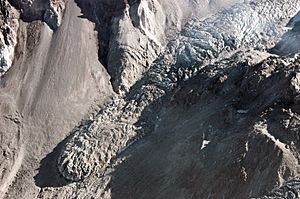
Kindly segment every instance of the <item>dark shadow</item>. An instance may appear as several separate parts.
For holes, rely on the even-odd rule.
[[[43,188],[44,187],[61,187],[71,183],[72,182],[67,180],[59,173],[57,165],[58,161],[58,158],[63,148],[69,139],[73,136],[74,132],[80,129],[84,129],[91,124],[91,120],[87,119],[87,120],[83,119],[78,126],[75,127],[71,132],[69,136],[68,136],[55,147],[52,152],[47,155],[46,157],[41,160],[39,170],[38,168],[38,173],[34,178],[34,179],[36,186]]]
[[[200,101],[198,96],[196,100],[197,93],[192,93],[196,96],[187,96],[191,89],[202,91],[201,84],[206,83],[205,81],[201,81],[204,77],[199,76],[180,84],[175,90],[180,90],[176,96],[173,94],[177,92],[173,90],[168,92],[163,96],[154,101],[146,107],[142,113],[140,118],[136,125],[142,127],[145,133],[140,140],[137,141],[116,157],[113,161],[119,158],[125,158],[125,161],[118,165],[111,174],[112,178],[109,187],[111,190],[111,199],[119,199],[164,198],[168,195],[168,198],[176,198],[176,190],[188,188],[191,189],[195,188],[201,190],[201,178],[195,179],[191,183],[190,178],[194,176],[200,176],[202,172],[208,170],[201,170],[199,167],[202,163],[201,159],[207,151],[199,151],[200,142],[203,135],[194,132],[200,126],[195,123],[192,130],[182,131],[176,131],[173,127],[184,122],[187,118],[181,115],[192,109],[198,109],[196,103]],[[140,90],[142,85],[156,85],[151,82],[151,77],[146,75],[131,88],[131,92],[127,96],[126,100],[138,99],[136,95]],[[167,117],[163,117],[163,122],[158,118],[164,114],[162,110],[172,111],[173,108],[177,109],[175,113],[170,112]],[[168,170],[173,170],[175,176],[182,178],[182,182],[172,178]],[[155,125],[160,126],[160,131],[155,131]],[[210,150],[214,150],[213,145],[218,143],[213,143]],[[205,166],[209,169],[209,163]],[[188,101],[193,105],[185,103]],[[172,102],[173,99],[178,102]],[[164,194],[167,192],[173,194]],[[192,185],[192,183],[199,183],[197,184]],[[144,96],[138,95],[142,98]],[[194,171],[199,173],[193,173]]]
[[[174,97],[180,100],[179,104],[171,104],[172,92],[158,99],[145,108],[137,125],[142,127],[147,133],[139,140],[118,156],[126,159],[122,163],[115,167],[109,187],[111,191],[111,198],[113,199],[170,198],[201,198],[200,192],[205,191],[205,184],[202,177],[212,169],[212,162],[222,159],[217,153],[216,146],[221,138],[217,138],[210,143],[206,149],[200,150],[203,136],[200,132],[201,127],[197,122],[193,122],[193,126],[185,130],[176,130],[177,127],[184,123],[188,119],[185,114],[189,111],[195,111],[195,116],[198,114],[196,101],[192,106],[188,107],[185,102],[188,101],[180,98],[185,96],[186,92],[179,92],[179,96]],[[180,197],[175,194],[182,193],[180,190],[184,190],[189,193],[199,193],[193,197],[184,196]],[[170,111],[160,122],[156,117],[162,114],[163,109]],[[216,155],[211,158],[211,162],[206,161],[206,157],[212,154]],[[155,124],[159,124],[160,131],[155,131]],[[193,86],[196,88],[199,84],[195,81]],[[231,165],[224,165],[224,168],[231,168]],[[233,144],[226,149],[229,151]],[[228,159],[233,158],[228,155]],[[213,165],[215,166],[219,169],[218,165]],[[237,167],[232,168],[237,170]],[[237,176],[232,177],[237,179]],[[187,87],[192,85],[185,85]],[[180,90],[184,91],[185,88]],[[198,96],[198,102],[200,101]]]
[[[164,107],[165,103],[169,96],[167,95],[160,98],[153,102],[145,108],[139,120],[135,125],[142,127],[143,131],[137,137],[142,138],[138,140],[135,139],[131,142],[135,142],[125,150],[112,159],[112,163],[119,158],[127,157],[125,161],[116,167],[114,172],[111,174],[112,178],[109,186],[111,190],[111,199],[133,198],[131,199],[140,198],[144,198],[139,193],[150,191],[154,187],[149,187],[147,188],[146,184],[151,182],[156,179],[157,169],[167,166],[163,163],[161,164],[157,163],[152,165],[148,162],[153,161],[160,161],[160,157],[155,160],[152,157],[156,155],[160,150],[156,147],[160,147],[160,144],[154,145],[153,142],[159,138],[162,142],[168,140],[167,137],[171,135],[171,133],[167,133],[164,135],[157,135],[153,134],[154,129],[157,122],[158,124],[157,116],[159,116],[161,112],[161,108]],[[134,96],[129,95],[127,99],[128,100],[132,99]],[[152,154],[152,156],[150,157],[145,157],[146,154]],[[165,156],[167,154],[161,154],[161,156]],[[139,185],[135,184],[139,181]],[[145,187],[144,189],[140,187]]]
[[[226,67],[223,74],[228,74],[228,79],[220,85],[215,78],[207,77],[205,70],[202,77],[200,73],[186,82],[182,82],[177,89],[154,101],[144,109],[137,125],[145,129],[146,135],[116,157],[125,160],[117,166],[111,174],[112,178],[109,185],[112,199],[170,198],[203,198],[210,195],[210,182],[213,186],[213,181],[223,179],[223,183],[217,189],[219,193],[226,193],[223,198],[243,198],[238,196],[245,194],[253,181],[257,181],[256,174],[260,173],[261,164],[269,168],[277,168],[277,162],[265,161],[266,153],[271,160],[274,153],[269,154],[265,151],[255,151],[261,144],[254,141],[251,153],[257,155],[255,161],[251,155],[239,163],[235,160],[244,153],[243,148],[250,138],[248,133],[252,131],[254,124],[262,119],[261,114],[279,100],[285,103],[289,103],[288,99],[282,99],[288,82],[282,80],[281,74],[274,74],[256,85],[257,94],[253,94],[252,89],[240,83],[252,82],[250,69],[254,71],[260,71],[261,63],[254,66],[243,64],[239,66]],[[202,109],[198,109],[199,102],[208,101],[208,107],[210,101],[224,102],[224,106],[236,98],[241,98],[233,112],[231,121],[222,121],[227,115],[210,113],[210,108],[201,114]],[[202,137],[201,130],[210,124],[213,128],[222,129],[221,133],[211,135],[210,143],[203,149],[199,150]],[[265,183],[275,176],[270,172],[268,176],[260,177],[262,186],[251,194],[257,194],[266,190],[271,190],[274,184]],[[133,87],[131,93],[127,96],[127,100],[136,99],[135,94],[142,85],[151,85],[151,78],[143,79]],[[239,169],[244,163],[247,167],[249,176],[247,181],[240,181]],[[193,120],[198,114],[207,117],[203,126],[198,125],[197,120]],[[249,113],[241,114],[237,113],[238,108],[249,109]],[[167,113],[160,122],[156,117],[163,115],[162,109],[167,109]],[[275,91],[283,91],[280,95],[270,98]],[[213,93],[204,97],[199,97],[207,91]],[[222,145],[224,151],[220,153],[217,145]],[[229,127],[221,122],[233,122]],[[239,88],[245,91],[243,95],[239,93]],[[243,129],[236,128],[237,122]],[[189,119],[194,122],[185,124]],[[157,123],[159,130],[154,130]],[[185,197],[177,194],[186,193]],[[224,92],[229,88],[231,92]],[[204,110],[207,104],[203,104]],[[180,124],[184,126],[181,130]],[[212,196],[211,198],[221,198]],[[286,105],[290,107],[291,103]],[[231,180],[233,184],[228,183]],[[172,102],[174,98],[176,102]]]
[[[82,15],[78,16],[81,18],[85,18],[94,23],[95,25],[95,30],[98,34],[98,59],[100,63],[104,66],[111,77],[111,82],[115,91],[118,91],[115,88],[117,82],[115,82],[119,69],[118,67],[108,67],[109,58],[110,42],[113,33],[112,30],[113,20],[118,17],[122,15],[126,7],[126,4],[132,5],[137,3],[141,0],[93,0],[86,1],[88,0],[75,0],[76,4],[81,10]],[[114,61],[121,62],[122,57],[114,57]],[[114,65],[119,65],[115,63]]]
[[[282,56],[284,56],[296,53],[300,51],[300,45],[299,47],[300,41],[300,12],[298,12],[288,23],[286,27],[287,28],[289,29],[282,37],[280,41],[272,48],[269,51],[270,53],[275,54]]]
[[[9,3],[18,10],[20,11],[20,17],[22,21],[30,23],[31,22],[35,21],[40,20],[44,22],[44,17],[45,13],[48,8],[48,6],[49,0],[45,0],[33,1],[31,6],[29,6],[29,3],[25,1],[13,0],[8,0]],[[39,9],[34,9],[32,8],[36,7]]]
[[[79,17],[87,19],[95,24],[95,29],[98,33],[98,37],[99,47],[98,54],[100,63],[107,68],[107,59],[109,46],[109,42],[111,33],[111,21],[113,17],[121,14],[125,7],[125,2],[122,0],[105,0],[101,1],[93,0],[88,1],[84,0],[75,0],[76,4],[80,7],[82,13]]]
[[[34,177],[35,185],[41,188],[46,187],[61,187],[66,185],[70,183],[69,181],[65,180],[65,178],[59,173],[57,165],[58,158],[61,151],[63,147],[66,143],[70,136],[69,136],[61,142],[54,148],[52,152],[47,155],[46,157],[41,160],[39,169],[38,170],[38,174]]]

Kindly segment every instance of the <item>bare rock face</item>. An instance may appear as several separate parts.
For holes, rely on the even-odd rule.
[[[65,7],[65,0],[28,0],[22,1],[16,0],[12,0],[14,6],[18,8],[21,12],[21,18],[26,21],[40,20],[44,21],[48,24],[50,28],[54,30],[58,28],[60,26],[62,19]]]
[[[163,49],[163,43],[165,39],[166,21],[166,16],[161,5],[155,0],[153,1],[145,1],[137,2],[131,5],[127,4],[121,16],[113,18],[112,25],[112,34],[109,48],[108,61],[107,65],[108,69],[114,78],[114,82],[113,83],[116,91],[123,91],[127,92],[134,83],[139,80],[149,67],[152,62]]]
[[[240,0],[228,1],[213,1],[215,2],[182,0],[171,3],[165,0],[137,1],[122,1],[118,0],[112,1],[88,1],[77,0],[77,2],[82,9],[83,16],[86,16],[96,24],[100,46],[99,53],[99,59],[103,65],[105,65],[111,76],[114,89],[117,93],[127,93],[136,82],[141,79],[150,67],[152,63],[164,50],[168,42],[174,38],[184,25],[188,19],[194,16],[201,18],[215,12],[222,7],[225,7],[237,2],[244,2]]]
[[[277,25],[279,21],[296,12],[293,6],[278,2],[274,8],[273,2],[269,1],[263,3],[249,4],[239,4],[221,12],[214,16],[203,21],[195,19],[190,20],[183,29],[177,40],[170,42],[169,47],[162,56],[151,68],[137,87],[130,92],[129,97],[119,99],[121,103],[117,103],[97,116],[89,127],[83,130],[78,130],[66,145],[60,156],[58,166],[63,176],[70,180],[81,180],[89,175],[93,172],[98,172],[104,169],[115,155],[139,136],[145,133],[134,130],[142,128],[143,132],[146,128],[142,126],[132,127],[147,110],[149,106],[158,106],[160,99],[178,85],[181,81],[185,81],[192,77],[202,68],[204,63],[210,59],[215,59],[242,47],[261,49],[272,45],[271,41],[275,41],[281,32]],[[261,38],[261,35],[266,32],[270,33],[268,37]],[[149,118],[148,124],[150,127],[153,116]],[[109,127],[120,123],[122,127]],[[294,5],[298,5],[300,2],[296,1]],[[264,7],[270,7],[266,11]],[[282,9],[286,11],[283,15]],[[76,158],[80,156],[80,161]]]
[[[300,14],[298,11],[297,15],[294,16],[286,27],[287,31],[283,36],[280,41],[275,47],[271,49],[272,52],[279,55],[287,55],[299,52],[300,50],[299,46],[300,30]]]
[[[1,29],[0,36],[0,75],[7,71],[11,66],[13,61],[14,55],[14,49],[16,45],[17,41],[17,33],[19,24],[18,22],[19,16],[17,10],[16,10],[6,1],[1,1],[0,4],[0,31]]]
[[[50,27],[51,28],[55,30],[56,29],[61,25],[63,14],[65,7],[65,2],[62,0],[50,0],[49,5],[49,9],[48,7],[44,14],[43,19]]]
[[[142,198],[196,198],[299,198],[300,100],[299,14],[300,0],[268,0],[254,1],[232,0],[88,0],[0,0],[0,171],[0,198],[101,198],[105,199]]]
[[[109,40],[109,44],[106,49],[107,53],[104,61],[111,76],[114,89],[117,93],[127,93],[136,82],[141,79],[155,59],[164,51],[167,43],[175,37],[189,18],[193,16],[203,17],[210,13],[212,13],[220,7],[227,5],[227,6],[240,1],[238,0],[220,3],[219,1],[214,2],[198,1],[190,1],[182,0],[174,2],[171,5],[168,1],[162,0],[157,0],[143,1],[128,1],[124,3],[123,1],[117,1],[114,3],[104,3],[99,7],[108,7],[112,12],[112,16],[108,17],[111,24],[109,32],[111,33]],[[103,23],[101,13],[95,21],[100,25]],[[96,9],[96,13],[100,11]]]
[[[65,7],[65,2],[62,0],[54,0],[44,1],[38,0],[30,1],[32,0],[24,1],[18,1],[16,0],[12,1],[12,5],[7,1],[0,1],[1,14],[0,12],[1,21],[0,27],[1,31],[0,40],[0,74],[2,74],[8,70],[11,66],[13,61],[14,55],[15,47],[17,43],[17,34],[19,26],[19,20],[20,16],[19,11],[16,10],[14,6],[21,10],[21,18],[25,20],[43,20],[48,24],[51,29],[55,30],[60,26],[62,19]]]
[[[297,177],[293,179],[288,181],[281,186],[274,189],[273,189],[271,193],[267,194],[264,196],[259,197],[259,199],[269,199],[284,198],[288,198],[295,199],[300,197],[299,188],[300,190],[299,183],[299,177]]]

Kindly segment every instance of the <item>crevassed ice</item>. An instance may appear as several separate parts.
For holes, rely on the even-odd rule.
[[[271,45],[270,41],[276,42],[282,31],[282,22],[295,12],[300,5],[300,0],[266,0],[247,4],[238,4],[215,15],[205,20],[195,18],[189,21],[184,28],[181,33],[175,40],[170,42],[167,49],[157,61],[152,65],[150,69],[141,81],[142,83],[136,86],[126,97],[112,103],[102,110],[98,114],[91,124],[86,128],[78,128],[74,134],[66,144],[59,157],[58,166],[59,170],[66,179],[73,180],[80,180],[87,177],[94,172],[101,172],[109,165],[111,160],[116,154],[127,146],[140,136],[142,131],[136,124],[145,109],[151,104],[160,103],[159,98],[172,89],[173,85],[177,84],[178,75],[186,75],[178,69],[185,68],[192,71],[196,63],[202,67],[205,60],[217,59],[223,53],[229,53],[241,48],[249,48],[262,49],[267,48]],[[151,126],[155,119],[151,118],[146,121],[146,126]],[[154,111],[148,115],[156,115]],[[186,76],[189,78],[191,73]]]

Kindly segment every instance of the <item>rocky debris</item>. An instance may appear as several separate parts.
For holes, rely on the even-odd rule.
[[[293,179],[286,182],[281,186],[274,189],[273,189],[271,193],[265,195],[258,198],[256,199],[275,199],[279,198],[290,199],[296,199],[300,197],[300,180],[299,176],[298,176]]]
[[[136,0],[120,1],[77,0],[73,2],[40,0],[10,0],[21,13],[18,46],[15,55],[17,69],[6,75],[1,83],[0,104],[0,126],[5,126],[5,130],[0,130],[0,152],[3,156],[0,167],[4,171],[0,177],[0,198],[6,193],[7,198],[31,197],[44,198],[217,198],[246,198],[263,196],[275,187],[280,186],[266,197],[298,198],[299,157],[300,84],[300,61],[299,54],[283,57],[286,48],[298,32],[297,16],[292,21],[290,30],[285,33],[288,20],[298,11],[300,0],[272,0],[252,1],[234,5],[206,18],[201,18],[215,9],[241,1],[192,1],[180,0],[172,3],[168,0],[134,1]],[[73,130],[67,140],[61,141],[82,116],[98,92],[104,99],[111,94],[109,76],[98,60],[109,70],[116,91],[121,93]],[[0,42],[14,46],[7,36],[6,23],[12,28],[12,23],[8,20],[13,8],[5,1],[0,1],[0,14],[3,18],[3,32]],[[282,40],[288,44],[277,46],[280,51],[276,55],[268,53],[284,33]],[[26,159],[23,163],[22,135],[26,135]],[[94,22],[98,35],[99,49],[98,58],[94,27],[88,20]],[[24,118],[27,131],[21,133]],[[19,114],[18,109],[26,113],[26,119]],[[296,46],[288,54],[298,52]],[[7,192],[13,178],[17,179]]]
[[[43,17],[43,20],[48,24],[50,28],[54,30],[58,28],[61,24],[63,16],[63,15],[65,8],[65,2],[61,0],[50,0],[49,4],[49,8],[47,8]]]
[[[110,163],[112,158],[127,147],[133,142],[137,140],[139,136],[142,136],[144,130],[135,125],[144,110],[149,104],[150,102],[154,101],[164,94],[164,92],[156,87],[148,85],[150,86],[143,86],[140,91],[142,93],[137,93],[134,99],[126,101],[123,99],[115,99],[108,105],[104,109],[100,111],[91,124],[85,125],[75,130],[74,135],[68,142],[63,149],[58,161],[58,166],[59,170],[66,179],[74,181],[78,181],[84,179],[92,174],[98,173],[100,175],[104,172],[106,168]]]
[[[99,58],[101,62],[108,70],[112,78],[112,83],[115,91],[122,94],[127,93],[134,84],[143,77],[143,76],[150,67],[152,63],[164,50],[167,43],[175,37],[189,18],[193,16],[204,17],[210,12],[214,12],[227,4],[231,5],[236,2],[243,2],[239,0],[229,1],[215,1],[214,3],[203,1],[190,1],[182,0],[174,2],[171,4],[166,0],[154,0],[148,1],[144,0],[138,1],[131,0],[127,1],[116,0],[112,1],[90,1],[76,0],[81,8],[84,16],[95,22],[99,37]]]
[[[248,198],[263,195],[273,188],[298,175],[299,171],[299,155],[298,151],[299,143],[298,127],[299,123],[299,105],[298,78],[300,58],[298,54],[287,57],[280,57],[268,54],[262,55],[258,52],[240,52],[230,57],[205,67],[194,77],[179,86],[176,92],[171,98],[171,103],[173,107],[183,106],[185,110],[200,106],[200,113],[205,112],[204,107],[221,105],[213,109],[209,109],[209,116],[203,126],[210,126],[217,130],[205,133],[205,140],[210,140],[209,145],[205,147],[206,153],[196,155],[206,157],[200,160],[196,165],[202,162],[209,162],[206,169],[199,165],[200,169],[195,171],[193,186],[199,183],[196,179],[207,182],[207,186],[201,184],[201,191],[192,192],[196,198],[205,198],[210,195],[216,198]],[[232,148],[225,145],[229,139],[231,143],[236,142],[245,143],[245,152],[239,152],[242,147],[237,145]],[[211,185],[216,183],[217,179],[221,180],[217,189]],[[219,186],[228,177],[229,184]],[[218,165],[224,165],[220,168],[213,166],[215,160]],[[221,151],[226,158],[217,157]],[[249,63],[249,60],[257,60],[257,63]],[[234,178],[239,175],[243,182]],[[235,153],[230,155],[226,157],[226,153]],[[187,124],[182,128],[190,128]],[[241,171],[233,171],[241,167]],[[206,171],[210,176],[203,175]],[[235,190],[238,185],[240,190]],[[231,165],[228,169],[225,165]],[[235,161],[234,156],[239,158]]]
[[[111,159],[106,172],[103,172],[103,167],[83,182],[87,188],[79,188],[80,198],[88,197],[89,193],[83,193],[86,189],[93,190],[93,194],[106,198],[141,198],[150,198],[158,193],[164,198],[175,193],[179,194],[178,198],[193,196],[195,198],[206,198],[210,196],[214,198],[251,198],[263,195],[273,188],[298,175],[299,171],[299,154],[298,149],[300,145],[298,132],[299,124],[299,94],[297,90],[299,66],[300,60],[298,55],[287,57],[279,57],[257,51],[242,51],[204,67],[193,77],[181,84],[163,99],[164,103],[160,103],[159,108],[163,104],[164,111],[153,112],[159,119],[154,120],[157,127],[154,134],[143,137],[143,141],[138,142],[127,149],[117,157]],[[83,138],[78,142],[92,146],[84,141],[91,133],[81,130],[82,134],[76,135],[76,139]],[[106,115],[101,112],[93,120],[91,127],[99,116]],[[100,138],[113,139],[108,136],[101,135]],[[150,182],[152,191],[146,191],[148,186]],[[77,147],[81,145],[74,141],[72,145]],[[110,131],[118,134],[123,131]],[[94,187],[101,187],[100,191]],[[103,125],[98,121],[98,126]],[[90,128],[87,126],[79,128]]]
[[[287,55],[299,52],[300,50],[299,46],[300,30],[300,20],[299,15],[300,17],[300,11],[296,16],[291,19],[286,28],[288,30],[283,36],[276,46],[270,50],[273,53],[280,55]]]
[[[282,35],[283,31],[279,24],[283,25],[288,20],[290,15],[294,14],[297,10],[297,6],[295,7],[288,5],[276,3],[276,8],[273,1],[265,1],[261,4],[252,2],[251,4],[237,4],[203,21],[196,18],[189,21],[182,31],[181,35],[179,38],[180,44],[177,48],[176,63],[183,65],[188,65],[185,63],[196,63],[201,61],[204,59],[212,59],[222,52],[226,53],[227,48],[230,51],[245,46],[261,50],[267,49],[273,46],[278,38]],[[283,14],[280,10],[286,10],[289,12]],[[292,3],[296,4],[299,3],[295,1]]]
[[[157,114],[154,108],[161,106],[163,97],[170,92],[181,82],[187,80],[197,73],[197,71],[204,67],[204,63],[215,59],[242,47],[253,48],[262,50],[267,47],[272,45],[278,38],[282,32],[279,25],[289,19],[289,16],[296,12],[296,8],[300,5],[300,1],[294,0],[291,5],[284,2],[265,1],[262,3],[242,4],[238,4],[215,15],[205,20],[200,20],[196,18],[189,21],[178,38],[174,41],[170,42],[167,49],[151,68],[140,82],[135,85],[131,92],[117,103],[104,112],[100,112],[90,126],[86,129],[77,131],[63,149],[58,162],[58,167],[63,176],[67,179],[77,181],[83,179],[93,172],[105,169],[111,160],[116,154],[139,136],[149,131],[153,130],[153,125]],[[147,119],[143,119],[142,126],[137,125],[137,122],[141,120],[141,114],[146,115]],[[267,33],[268,37],[261,37],[263,33]],[[136,131],[143,128],[143,132]],[[77,157],[80,157],[80,161],[77,161]]]
[[[54,30],[58,28],[60,26],[65,8],[65,6],[66,0],[16,0],[12,0],[13,5],[19,10],[21,14],[21,18],[25,21],[29,21],[40,20],[46,22],[49,27]]]
[[[14,55],[14,49],[17,43],[17,33],[19,24],[18,19],[19,19],[19,15],[17,11],[8,2],[4,0],[1,0],[0,3],[0,76],[8,70],[11,66],[13,61]]]
[[[19,18],[21,17],[24,21],[40,20],[44,21],[54,30],[60,26],[65,8],[65,4],[64,0],[50,0],[46,2],[39,0],[29,0],[23,1],[13,0],[11,5],[8,0],[1,0],[0,5],[0,31],[0,75],[6,72],[11,66],[13,61],[14,55],[15,47],[17,43],[17,34],[19,26]],[[22,15],[20,16],[19,11]]]

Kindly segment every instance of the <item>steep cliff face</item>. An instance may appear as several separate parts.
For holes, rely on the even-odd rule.
[[[299,44],[299,0],[224,1],[186,0],[173,1],[165,0],[21,0],[0,0],[0,155],[0,198],[105,198],[109,199],[132,198],[270,198],[278,197],[299,198],[299,114],[300,71]]]
[[[193,16],[200,18],[208,15],[216,11],[222,7],[226,7],[241,0],[229,1],[190,1],[182,0],[171,3],[165,0],[137,1],[89,1],[89,2],[78,0],[79,5],[83,8],[83,14],[95,22],[99,33],[100,46],[99,59],[107,68],[112,78],[112,82],[114,89],[117,93],[126,93],[137,81],[141,79],[152,63],[165,48],[167,43],[174,38],[188,19]]]
[[[300,13],[296,13],[298,14],[294,16],[287,25],[286,30],[287,28],[287,31],[283,36],[279,42],[277,43],[275,47],[271,49],[271,53],[272,52],[279,55],[287,55],[299,52],[300,48],[299,47],[300,25]]]
[[[267,56],[256,52],[240,52],[231,57],[203,68],[197,75],[180,86],[164,107],[163,111],[159,115],[159,119],[156,123],[156,127],[151,134],[143,138],[120,155],[117,160],[113,162],[115,168],[112,173],[106,172],[112,178],[109,185],[111,198],[152,198],[155,194],[155,198],[251,198],[262,195],[272,188],[297,175],[299,171],[297,145],[298,141],[297,129],[298,113],[297,92],[293,89],[297,78],[295,72],[299,61],[297,57],[279,59],[275,57],[270,57],[258,64],[248,62],[249,59],[259,61]],[[267,98],[271,93],[275,94]]]
[[[16,45],[17,41],[16,42],[18,28],[19,24],[18,19],[19,19],[18,12],[6,1],[1,1],[0,4],[0,20],[1,18],[0,25],[1,32],[0,37],[0,75],[1,75],[11,67],[14,55],[14,49]]]
[[[177,39],[162,56],[152,67],[144,77],[129,94],[130,97],[121,98],[120,100],[115,100],[95,118],[95,122],[91,124],[88,128],[80,129],[75,133],[74,137],[63,151],[59,163],[60,170],[65,177],[72,180],[80,180],[85,177],[90,175],[91,172],[105,169],[106,166],[114,156],[140,134],[149,133],[144,131],[148,128],[136,126],[145,110],[161,98],[169,93],[183,81],[186,81],[197,73],[201,68],[205,66],[205,62],[216,60],[220,57],[226,56],[237,49],[244,48],[253,48],[262,50],[272,44],[277,38],[281,31],[279,23],[274,22],[284,20],[284,17],[293,14],[296,10],[292,6],[281,4],[271,10],[271,9],[264,10],[265,7],[272,6],[274,2],[264,2],[266,3],[253,5],[239,4],[223,11],[203,21],[195,18],[188,22]],[[155,120],[153,121],[155,109],[149,115],[149,121],[145,121],[150,127]],[[266,37],[259,37],[265,32],[273,33]],[[280,13],[285,9],[284,16]],[[140,128],[144,132],[138,132]],[[161,103],[155,106],[162,106]]]
[[[21,11],[21,18],[25,21],[41,20],[46,22],[52,29],[56,29],[60,26],[63,14],[65,8],[65,4],[66,0],[26,0],[22,1],[16,0],[10,0],[15,7]]]
[[[53,0],[49,1],[41,0],[16,1],[18,0],[4,1],[4,0],[0,2],[1,14],[1,24],[0,47],[1,45],[0,54],[0,75],[7,71],[12,65],[12,62],[14,57],[14,53],[17,42],[17,34],[19,26],[19,18],[26,21],[41,20],[46,22],[52,29],[56,29],[60,26],[64,11],[65,7],[65,2],[62,0]],[[20,10],[22,12],[17,12],[16,8]]]

